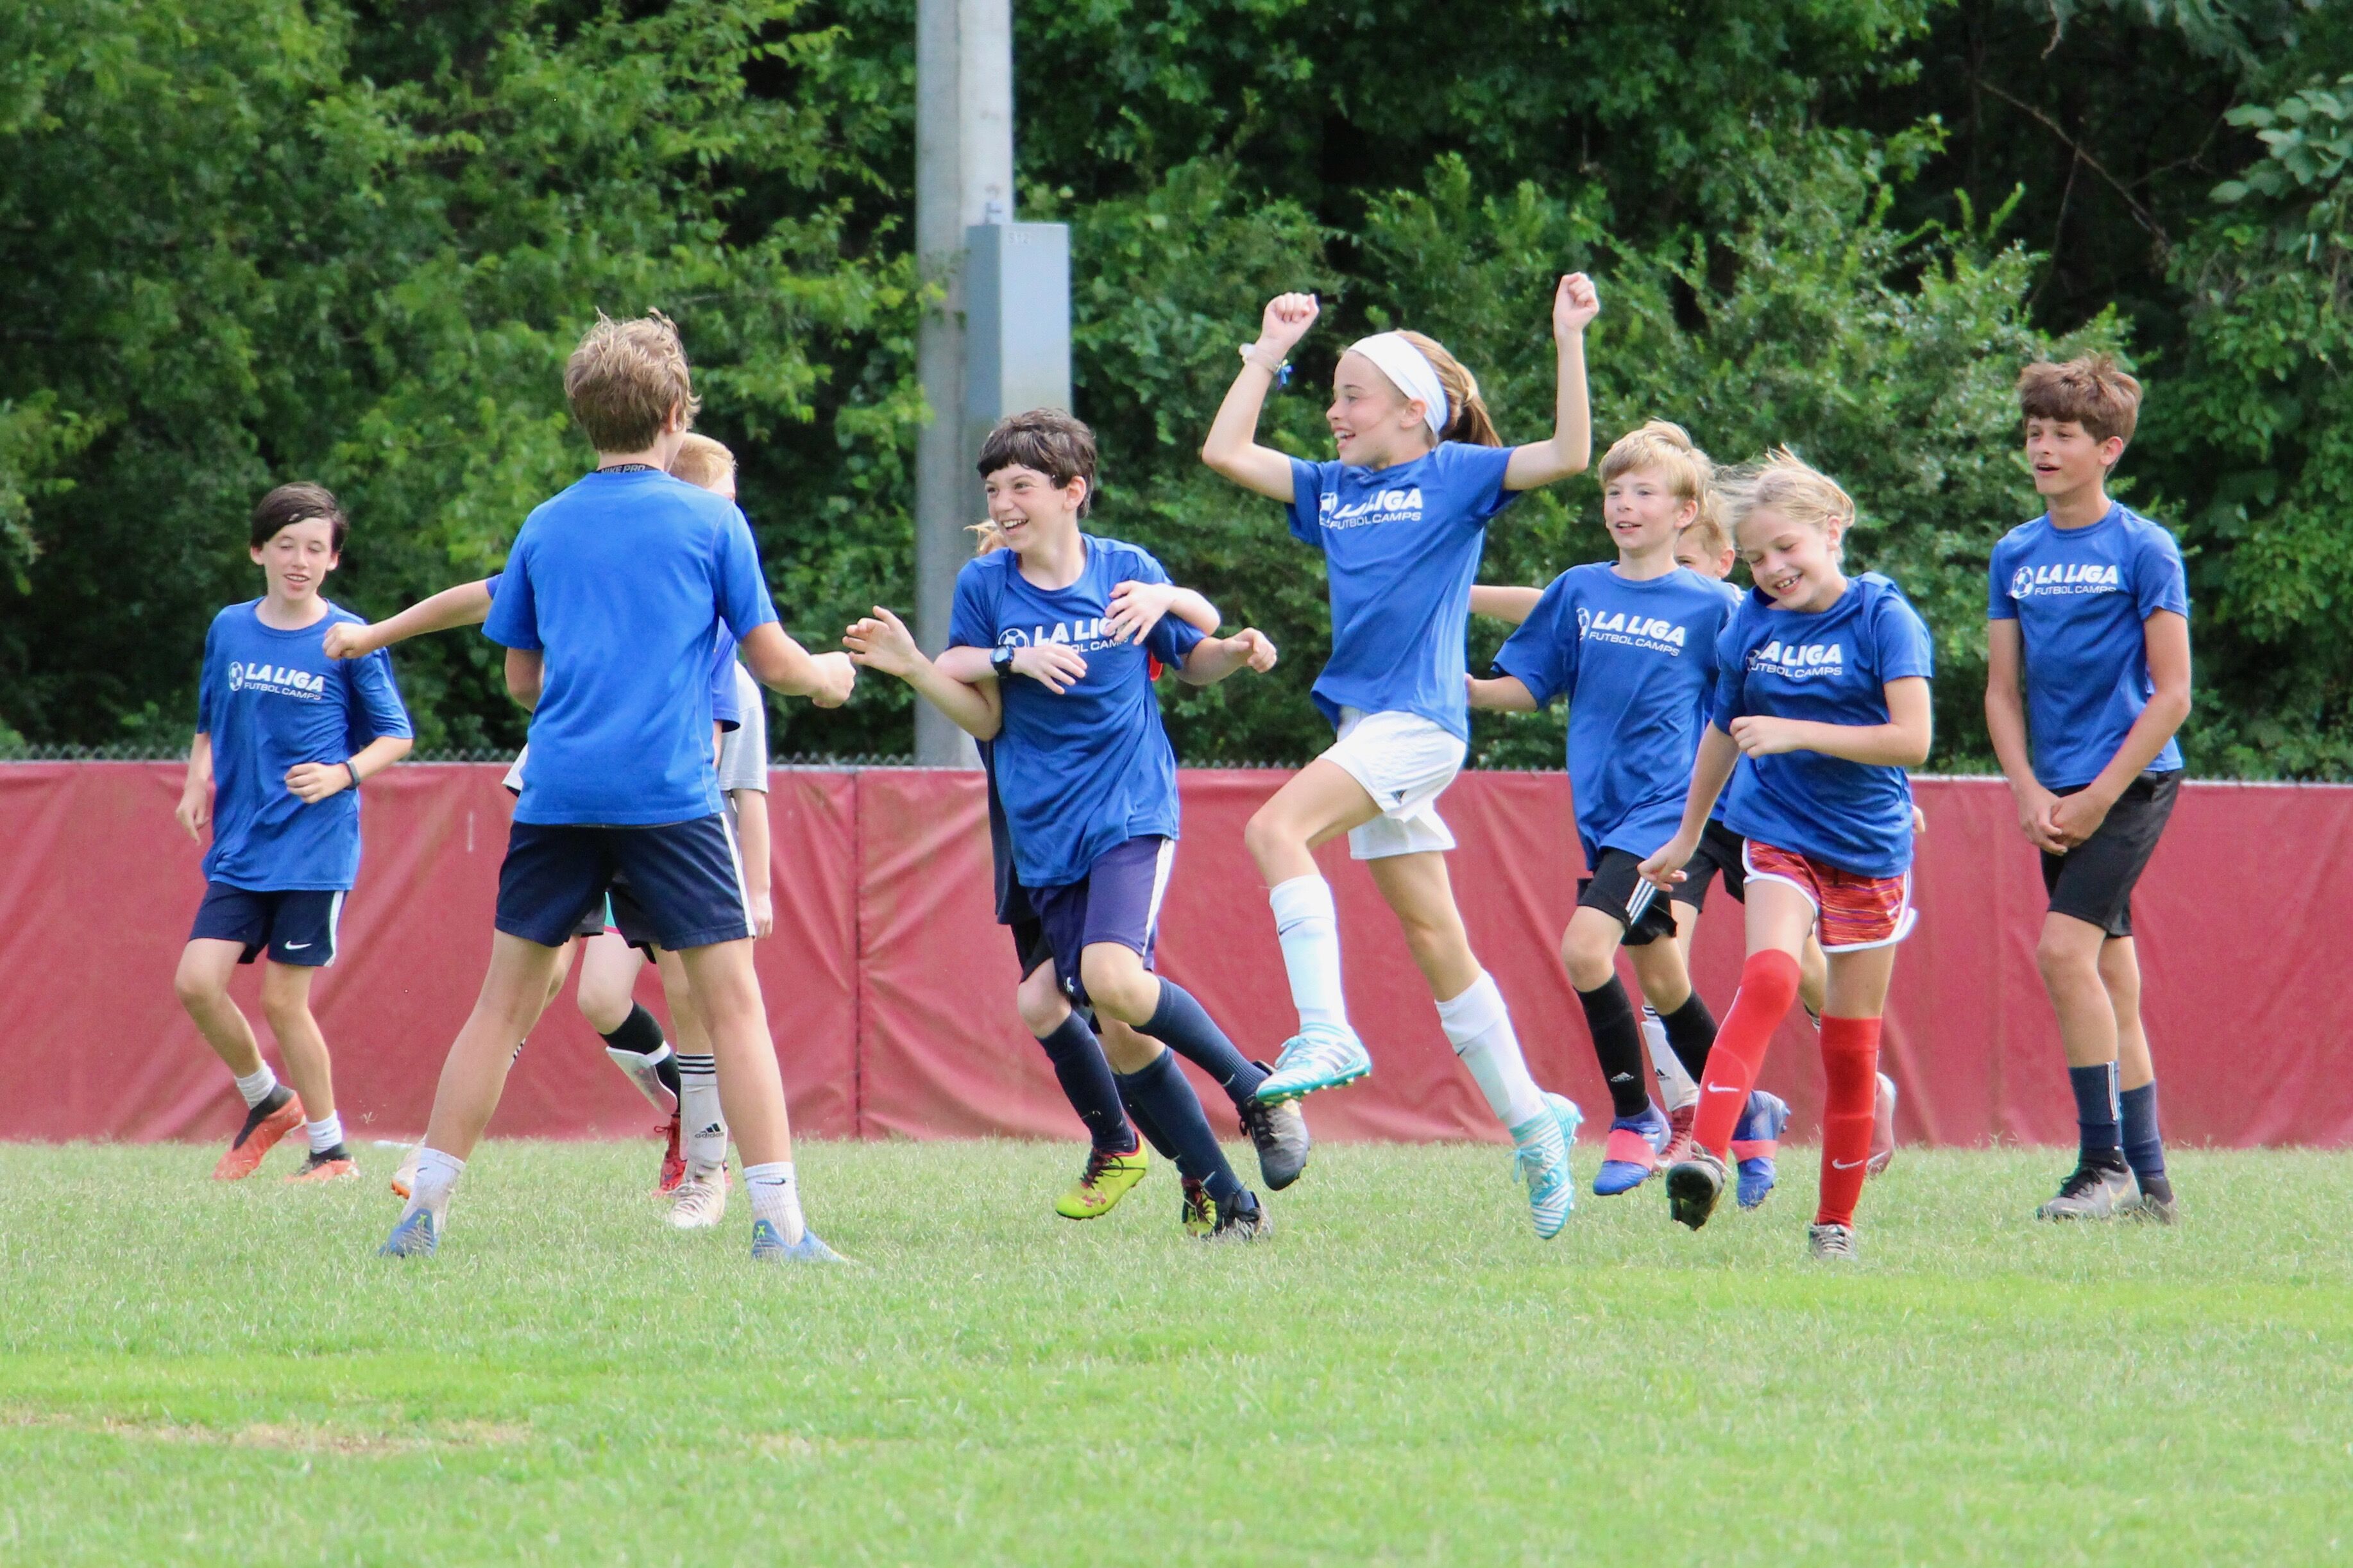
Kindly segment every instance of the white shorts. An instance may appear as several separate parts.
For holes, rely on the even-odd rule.
[[[1457,842],[1435,809],[1435,800],[1461,772],[1468,752],[1465,742],[1426,717],[1391,710],[1369,714],[1344,707],[1335,743],[1321,755],[1351,774],[1373,798],[1382,814],[1348,833],[1352,858],[1364,860],[1413,853],[1451,850]]]

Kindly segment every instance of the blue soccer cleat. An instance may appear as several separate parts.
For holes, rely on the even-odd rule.
[[[1752,1209],[1762,1204],[1777,1185],[1778,1141],[1790,1116],[1789,1107],[1780,1098],[1764,1090],[1753,1090],[1733,1135],[1731,1149],[1738,1169],[1736,1197],[1742,1209]]]
[[[430,1210],[420,1207],[401,1219],[377,1251],[377,1256],[387,1258],[433,1257],[438,1249],[438,1231]]]
[[[754,1261],[783,1263],[805,1262],[824,1263],[839,1263],[848,1261],[820,1239],[814,1231],[806,1227],[799,1242],[787,1246],[772,1222],[758,1218],[754,1224],[751,1255]]]
[[[1612,1121],[1605,1145],[1602,1163],[1592,1185],[1596,1195],[1617,1195],[1639,1186],[1661,1168],[1659,1156],[1672,1137],[1669,1121],[1655,1104],[1649,1104],[1640,1117],[1620,1118]]]
[[[1341,1086],[1368,1075],[1372,1064],[1361,1040],[1352,1032],[1331,1032],[1321,1030],[1287,1040],[1280,1054],[1273,1070],[1254,1092],[1253,1099],[1261,1101],[1290,1100],[1317,1090]]]

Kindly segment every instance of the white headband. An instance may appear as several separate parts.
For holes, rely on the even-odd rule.
[[[1445,387],[1430,360],[1402,334],[1390,331],[1364,338],[1352,344],[1352,350],[1371,361],[1407,397],[1423,402],[1426,420],[1434,437],[1441,437],[1451,414]]]

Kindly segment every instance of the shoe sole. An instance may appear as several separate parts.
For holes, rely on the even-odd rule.
[[[1711,1180],[1704,1169],[1692,1163],[1672,1167],[1667,1173],[1667,1187],[1672,1218],[1695,1231],[1705,1225],[1721,1195],[1721,1184]]]
[[[1308,1094],[1347,1085],[1368,1076],[1372,1068],[1368,1064],[1350,1071],[1306,1085],[1272,1089],[1271,1083],[1261,1086],[1251,1098],[1268,1103],[1281,1103],[1300,1099]]]
[[[285,1105],[258,1125],[246,1141],[222,1154],[211,1175],[215,1181],[244,1180],[257,1171],[269,1152],[304,1119],[299,1096],[290,1097]]]
[[[346,1164],[343,1168],[331,1172],[311,1173],[298,1173],[286,1177],[287,1184],[317,1184],[356,1180],[360,1173],[355,1164]]]

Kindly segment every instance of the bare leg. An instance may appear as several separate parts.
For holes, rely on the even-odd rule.
[[[496,1108],[517,1043],[527,1036],[545,1005],[560,951],[502,932],[494,932],[491,958],[476,1005],[450,1049],[440,1076],[425,1142],[426,1147],[461,1161],[469,1157]]]
[[[792,1160],[792,1147],[785,1095],[757,976],[754,969],[750,938],[684,951],[681,955],[715,1058],[723,1107],[741,1157],[746,1167]]]
[[[2095,1067],[2119,1060],[2119,1016],[2102,974],[2102,949],[2106,943],[2105,932],[2092,923],[2056,912],[2047,915],[2037,952],[2038,965],[2055,1010],[2067,1061],[2071,1068]],[[2142,1050],[2143,1072],[2147,1073],[2145,1042]]]
[[[1459,996],[1477,982],[1482,973],[1470,947],[1452,892],[1443,853],[1429,851],[1377,858],[1364,862],[1381,893],[1398,917],[1409,949],[1435,998],[1442,1002]]]
[[[606,1036],[620,1028],[632,1014],[635,984],[644,966],[644,956],[616,932],[608,931],[586,940],[577,999],[582,1014],[598,1034]]]
[[[2098,965],[2101,979],[2111,1003],[2116,1029],[2119,1090],[2137,1089],[2154,1081],[2153,1063],[2141,1015],[2141,983],[2133,938],[2108,939],[2101,946]]]
[[[244,948],[237,942],[201,938],[188,942],[175,973],[174,986],[179,1000],[207,1043],[235,1077],[249,1078],[265,1064],[248,1020],[226,993]]]
[[[307,1002],[315,969],[278,963],[264,958],[261,998],[264,1014],[280,1047],[290,1081],[302,1104],[306,1121],[324,1121],[335,1110],[330,1051]]]

